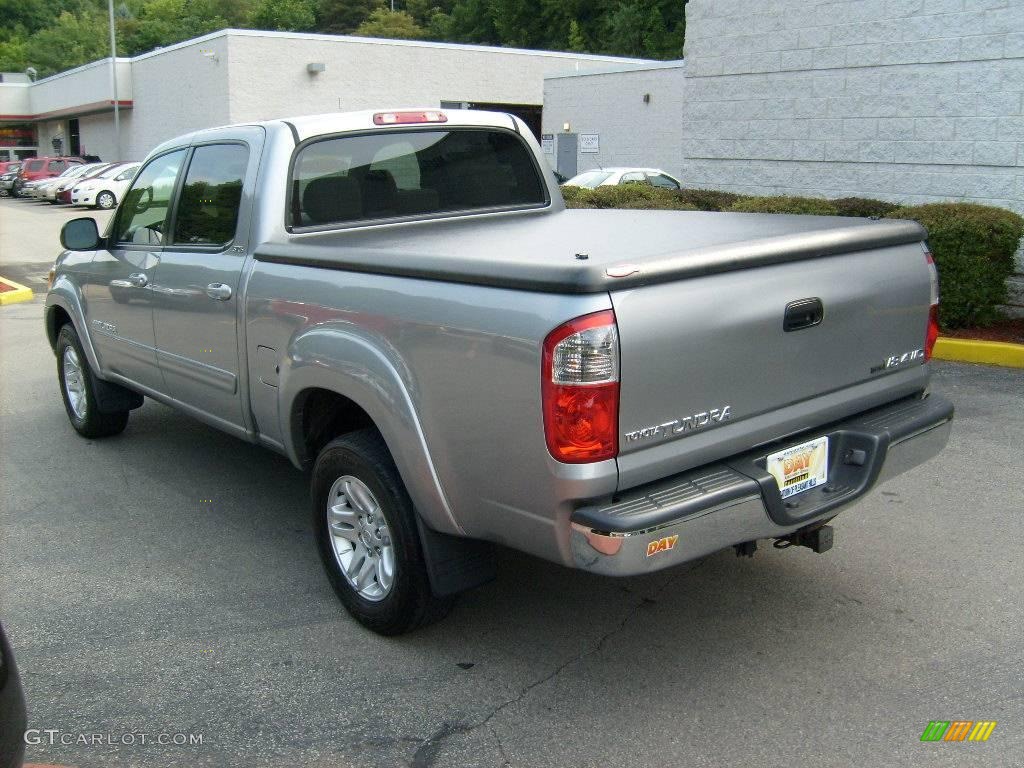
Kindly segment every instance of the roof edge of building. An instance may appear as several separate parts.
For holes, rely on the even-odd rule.
[[[636,63],[629,63],[614,67],[609,67],[597,69],[590,69],[572,72],[560,72],[545,76],[545,80],[552,79],[594,76],[655,70],[678,69],[685,67],[685,59],[667,61],[643,61]]]
[[[306,33],[226,28],[211,33],[150,51],[133,57],[130,61],[137,61],[195,44],[227,36],[277,38],[334,42],[344,42],[375,45],[406,47],[421,47],[443,49],[466,50],[517,55],[545,56],[575,60],[627,64],[643,64],[651,62],[645,59],[558,51],[537,50],[496,46],[429,41],[366,37],[320,33]]]
[[[27,83],[12,83],[12,85],[34,86],[75,74],[89,69],[104,66],[109,66],[110,62],[110,57],[106,57],[79,66],[71,69],[62,71],[38,80]],[[119,64],[129,64],[135,59],[127,57],[117,57],[116,62]]]

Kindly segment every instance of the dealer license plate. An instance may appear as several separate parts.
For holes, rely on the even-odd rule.
[[[828,437],[824,436],[767,456],[767,470],[776,479],[782,498],[787,498],[806,491],[827,482],[828,466]]]

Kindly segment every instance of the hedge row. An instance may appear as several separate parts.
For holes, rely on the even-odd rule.
[[[902,207],[883,201],[857,197],[833,199],[780,196],[755,197],[714,190],[689,189],[674,191],[637,184],[601,187],[592,190],[575,187],[562,187],[567,206],[571,208],[611,208],[722,211],[912,219],[921,223],[929,231],[929,244],[939,271],[941,288],[940,321],[943,328],[951,329],[989,325],[1000,317],[998,306],[1006,301],[1006,280],[1014,271],[1014,256],[1024,233],[1024,218],[1003,208],[963,203],[942,203]]]

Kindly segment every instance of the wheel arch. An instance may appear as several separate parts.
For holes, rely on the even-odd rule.
[[[336,327],[315,326],[293,339],[280,365],[279,404],[286,453],[296,466],[307,467],[316,459],[316,451],[341,434],[371,425],[381,433],[417,510],[431,528],[445,533],[464,534],[456,520],[433,463],[408,384],[399,372],[400,365],[388,357],[373,340]]]
[[[87,331],[78,290],[65,276],[58,276],[47,295],[44,318],[47,338],[52,350],[56,353],[57,339],[60,329],[64,324],[71,323],[75,329],[92,370],[98,377],[101,370],[96,352],[90,335]]]

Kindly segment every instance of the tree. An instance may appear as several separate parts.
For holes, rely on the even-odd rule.
[[[362,36],[401,39],[423,39],[426,35],[426,31],[416,23],[411,15],[403,11],[391,11],[385,8],[379,8],[371,13],[368,19],[357,28],[355,33]]]
[[[25,51],[26,65],[35,67],[41,77],[66,69],[109,56],[108,26],[105,17],[98,12],[86,13],[79,17],[65,10],[58,17],[52,26],[40,30],[28,38]]]
[[[579,22],[573,18],[570,22],[568,37],[568,48],[570,51],[583,52],[587,50],[587,45],[582,33]]]
[[[318,31],[339,34],[351,34],[365,21],[369,18],[372,12],[385,7],[385,0],[319,0],[316,10]]]
[[[133,55],[209,33],[230,26],[228,20],[219,14],[220,3],[216,0],[150,0],[140,6],[137,14],[119,25],[119,53]]]
[[[27,51],[27,41],[22,37],[0,42],[0,71],[7,72],[22,72],[28,67]]]
[[[260,0],[253,8],[248,20],[249,26],[259,29],[287,31],[306,31],[314,28],[316,23],[313,7],[308,0]]]

